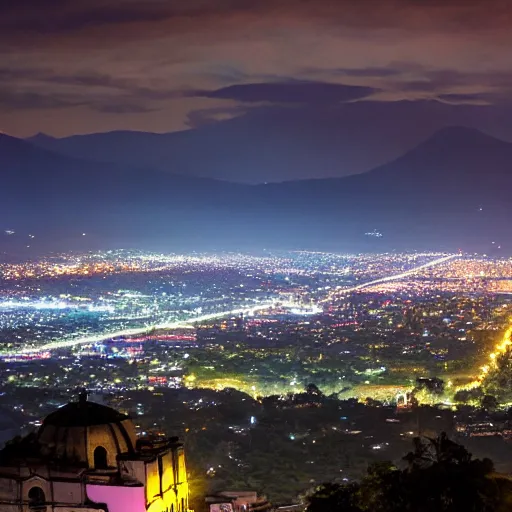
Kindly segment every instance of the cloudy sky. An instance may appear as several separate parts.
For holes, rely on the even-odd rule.
[[[373,102],[436,100],[447,106],[458,105],[461,112],[480,112],[482,127],[503,137],[512,136],[509,118],[512,95],[512,0],[85,0],[0,0],[0,130],[16,136],[28,136],[41,131],[57,136],[120,129],[163,132],[180,130],[237,116],[253,110],[275,106],[297,108],[358,103],[365,112]]]

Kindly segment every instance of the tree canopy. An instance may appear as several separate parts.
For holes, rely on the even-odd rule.
[[[413,449],[404,458],[406,468],[400,469],[390,463],[378,463],[369,467],[366,475],[360,482],[343,484],[328,483],[318,487],[308,498],[308,512],[483,512],[499,512],[511,509],[512,495],[512,483],[508,478],[496,474],[491,459],[473,459],[470,453],[462,446],[448,439],[443,433],[439,438],[415,438]]]

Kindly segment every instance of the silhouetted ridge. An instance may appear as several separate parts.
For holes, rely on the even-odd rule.
[[[26,141],[11,136],[0,132],[0,150],[5,151],[12,148],[20,148],[29,145]]]
[[[44,145],[46,143],[50,143],[55,140],[57,140],[56,138],[47,134],[40,132],[26,139],[25,140],[32,143]]]
[[[509,145],[509,143],[494,137],[476,129],[460,126],[448,126],[437,131],[419,146],[434,147],[441,146],[448,148],[452,151],[457,150],[469,149],[473,147],[483,147]]]
[[[151,133],[136,131],[115,131],[74,136],[45,140],[32,140],[43,147],[69,156],[188,175],[208,177],[225,180],[258,183],[298,179],[324,178],[363,172],[400,156],[402,149],[412,147],[431,134],[424,126],[413,131],[401,128],[403,119],[414,117],[416,110],[411,111],[411,102],[395,102],[392,107],[385,102],[368,102],[365,115],[361,118],[360,104],[345,103],[335,108],[304,107],[296,108],[271,106],[252,109],[233,118],[216,121],[198,112],[190,116],[191,129],[169,133]],[[432,101],[418,103],[418,118],[425,109],[436,112],[442,104]],[[391,118],[398,113],[397,122]]]
[[[411,187],[422,184],[429,183],[431,187],[441,187],[452,181],[452,187],[457,183],[462,193],[464,187],[473,187],[478,184],[488,186],[491,176],[496,180],[510,182],[512,161],[512,144],[493,137],[475,129],[463,127],[447,127],[436,132],[428,139],[392,162],[387,163],[361,175],[363,180],[392,180],[396,183],[407,183]],[[460,179],[472,179],[472,183],[461,183]]]

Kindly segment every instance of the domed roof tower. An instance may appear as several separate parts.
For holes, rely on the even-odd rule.
[[[81,393],[77,402],[70,403],[49,415],[44,421],[38,432],[38,440],[42,454],[49,457],[53,460],[71,463],[75,465],[83,465],[90,469],[100,469],[117,468],[117,455],[135,453],[136,441],[135,427],[130,417],[111,408],[92,402],[87,401],[87,393]]]

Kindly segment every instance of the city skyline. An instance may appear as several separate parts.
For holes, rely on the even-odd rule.
[[[0,0],[0,512],[64,510],[114,512],[479,512],[509,511],[512,500],[512,111],[512,2],[505,0]]]

